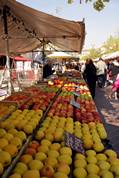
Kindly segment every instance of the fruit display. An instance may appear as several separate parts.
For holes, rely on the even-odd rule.
[[[116,152],[110,149],[109,149],[107,150],[106,150],[102,153],[97,153],[93,150],[87,150],[85,155],[79,154],[81,153],[76,153],[75,156],[74,161],[74,165],[73,176],[76,178],[109,178],[115,178],[119,176],[119,158],[118,160]]]
[[[45,86],[41,86],[43,87],[32,87],[28,88],[28,91],[27,92],[31,94],[32,96],[33,94],[33,97],[23,104],[21,105],[20,109],[31,109],[35,110],[40,109],[44,111],[45,111],[53,98],[56,94],[56,93],[58,90],[58,88],[54,87],[48,87],[48,88]]]
[[[30,110],[24,109],[26,110],[22,111],[18,109],[10,115],[7,119],[1,122],[0,123],[0,128],[7,129],[5,130],[11,129],[15,129],[23,131],[27,134],[31,134],[38,124],[43,114],[42,110],[38,110],[34,111],[35,110]]]
[[[0,102],[0,119],[2,119],[6,117],[14,111],[17,107],[15,104],[10,103]]]
[[[30,99],[30,95],[25,94],[27,93],[21,92],[17,92],[15,93],[14,93],[6,98],[5,101],[11,101],[17,103],[18,105],[19,106],[25,102],[29,99]]]
[[[74,98],[73,94],[72,93],[68,93],[62,92],[57,98],[55,102],[53,103],[52,107],[49,112],[48,115],[48,116],[52,116],[50,117],[54,116],[69,117],[73,117],[73,107],[70,103],[70,100]]]
[[[21,104],[21,107],[15,111],[5,120],[0,122],[0,175],[2,175],[7,166],[11,164],[16,155],[19,155],[19,151],[27,139],[29,135],[32,136],[32,140],[30,140],[20,156],[19,160],[15,163],[9,176],[9,178],[66,178],[70,177],[77,178],[119,178],[119,159],[116,153],[113,149],[107,149],[108,147],[105,141],[108,141],[108,136],[99,114],[97,110],[88,88],[83,80],[79,79],[66,79],[65,83],[60,94],[57,96],[58,87],[62,86],[65,80],[61,79],[57,79],[53,80],[53,83],[48,83],[48,85],[36,87],[36,86],[25,89],[31,98],[26,102]],[[72,146],[68,146],[66,142],[66,132],[80,141],[84,150],[84,154],[76,150]],[[79,108],[72,104],[72,100],[79,104]],[[51,104],[48,112],[45,112],[50,104]],[[54,101],[52,105],[52,101]]]
[[[53,142],[46,139],[43,139],[40,141],[33,140],[29,145],[22,156],[21,156],[19,161],[16,165],[11,174],[10,177],[12,177],[16,174],[23,177],[23,178],[28,176],[31,177],[35,176],[34,172],[35,173],[39,176],[37,177],[46,177],[50,178],[54,177],[58,177],[62,176],[68,178],[68,176],[70,172],[70,166],[72,162],[72,149],[65,146],[63,146],[59,143],[51,143]]]
[[[0,175],[2,174],[4,169],[9,165],[10,165],[10,164],[12,160],[18,153],[25,141],[26,141],[27,137],[25,133],[26,132],[15,130],[17,129],[9,129],[7,130],[0,128]]]

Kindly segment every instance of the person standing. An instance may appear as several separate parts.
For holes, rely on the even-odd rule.
[[[97,69],[98,83],[99,87],[101,87],[101,88],[105,86],[107,71],[107,66],[105,62],[104,62],[102,58],[100,58],[97,64]]]
[[[89,59],[86,64],[84,72],[85,78],[90,91],[93,99],[94,99],[95,95],[96,81],[97,80],[96,69],[95,65],[94,65],[92,60],[90,59]]]
[[[48,60],[47,64],[44,65],[43,70],[43,78],[46,78],[53,74],[53,72],[56,70],[52,70],[51,62],[52,61]]]

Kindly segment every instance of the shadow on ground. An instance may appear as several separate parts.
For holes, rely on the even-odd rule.
[[[119,101],[117,101],[113,99],[114,100],[109,100],[108,97],[110,92],[110,88],[108,87],[103,89],[97,88],[96,92],[96,96],[95,101],[99,114],[100,114],[106,129],[108,134],[108,139],[109,139],[111,144],[113,148],[117,153],[119,156],[119,126],[109,125],[111,124],[106,123],[106,119],[107,121],[109,118],[113,119],[114,118],[118,118],[119,114]]]

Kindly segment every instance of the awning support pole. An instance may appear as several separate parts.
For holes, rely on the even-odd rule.
[[[43,63],[42,68],[42,81],[43,79],[43,70],[45,63],[45,42],[44,37],[42,43],[43,43],[42,54],[42,59]]]
[[[8,88],[8,93],[10,96],[12,91],[11,88],[12,88],[11,81],[11,77],[10,66],[9,51],[9,44],[8,31],[7,16],[6,6],[4,6],[3,9],[3,19],[4,27],[5,41],[6,45],[5,43],[6,47],[6,66],[7,74]]]

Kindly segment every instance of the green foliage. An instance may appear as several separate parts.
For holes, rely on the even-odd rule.
[[[104,50],[105,48],[105,53],[111,53],[119,50],[119,37],[116,37],[110,36],[107,40],[103,45]]]
[[[100,48],[95,48],[91,47],[93,48],[89,49],[88,54],[86,54],[86,55],[81,57],[81,60],[85,60],[89,58],[94,59],[102,56],[102,53]]]
[[[91,2],[89,3],[93,2],[93,8],[98,11],[100,11],[104,9],[106,3],[107,3],[111,0],[80,0],[80,3],[85,2],[86,3]],[[73,0],[67,0],[68,4],[72,4],[73,2]]]

